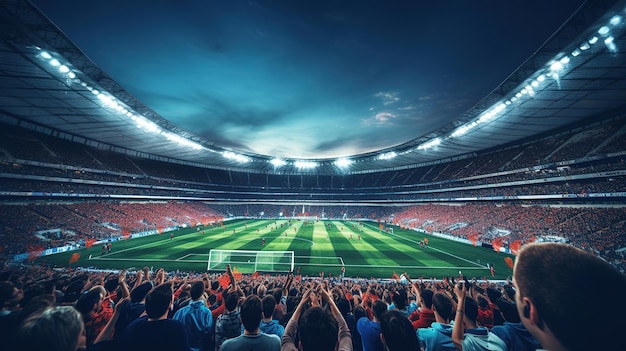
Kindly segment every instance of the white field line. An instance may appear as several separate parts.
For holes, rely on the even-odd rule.
[[[470,260],[464,258],[445,251],[430,246],[425,250],[434,250],[458,259],[464,261],[481,268],[482,269],[486,269],[487,267]],[[387,235],[392,235],[400,238],[401,239],[409,241],[417,245],[419,245],[419,241],[417,241],[407,238],[405,238],[399,235],[395,234],[387,233]]]

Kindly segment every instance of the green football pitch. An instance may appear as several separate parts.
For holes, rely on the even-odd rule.
[[[390,278],[394,272],[407,272],[412,278],[458,276],[460,270],[467,277],[492,278],[486,263],[492,263],[495,268],[495,279],[504,279],[513,273],[503,259],[510,256],[485,248],[477,247],[396,227],[388,232],[380,230],[378,223],[349,221],[323,221],[311,222],[292,220],[290,226],[287,220],[232,220],[221,226],[202,226],[122,241],[114,242],[110,253],[102,254],[101,246],[95,245],[91,248],[78,251],[80,257],[78,261],[69,265],[69,259],[74,252],[61,253],[40,258],[48,264],[56,266],[89,267],[104,269],[140,269],[145,266],[157,269],[206,272],[208,268],[209,251],[214,250],[247,250],[294,251],[294,268],[300,268],[302,275],[317,276],[322,272],[336,276],[341,275],[341,267],[345,267],[346,276],[369,278]],[[419,241],[428,238],[429,247],[420,247]],[[239,269],[243,273],[252,273],[243,269]]]

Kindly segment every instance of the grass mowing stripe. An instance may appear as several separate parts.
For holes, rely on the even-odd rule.
[[[368,237],[367,233],[356,231],[353,226],[344,227],[344,229],[342,233],[344,238],[353,250],[360,253],[362,257],[364,257],[366,264],[379,265],[397,265],[397,261],[393,258],[386,255],[377,247],[373,245],[371,241],[367,239]],[[367,256],[363,256],[362,252],[367,252]],[[359,235],[363,234],[361,240],[359,240]],[[359,262],[352,262],[355,264]]]
[[[274,250],[278,251],[283,245],[273,245],[278,242],[275,240],[280,237],[283,232],[279,229],[279,225],[285,221],[268,221],[264,221],[265,225],[263,228],[258,228],[257,233],[262,241],[264,237],[266,241],[265,246],[261,245],[261,247],[257,250],[264,250],[262,249],[270,250]]]
[[[386,237],[381,235],[376,232],[374,233],[368,228],[363,231],[363,240],[367,241],[373,248],[379,252],[379,254],[385,257],[390,261],[400,266],[406,265],[417,266],[423,265],[417,257],[421,257],[423,255],[423,251],[401,244],[393,237]],[[375,264],[380,264],[377,262],[372,262],[368,261],[368,263]],[[382,236],[385,240],[379,239]]]
[[[345,264],[366,263],[367,261],[367,257],[353,247],[345,236],[341,228],[343,227],[343,223],[340,223],[340,226],[337,226],[336,222],[332,221],[328,224],[329,236],[333,244],[335,253],[341,256]]]
[[[399,244],[393,246],[389,252],[401,252],[406,250],[407,245],[400,242],[400,240],[406,241],[416,246],[408,246],[412,249],[420,252],[424,264],[429,265],[434,262],[439,263],[442,261],[450,261],[450,259],[442,257],[443,255],[447,255],[465,263],[470,263],[476,266],[476,263],[459,256],[434,248],[432,245],[422,250],[418,250],[420,238],[416,240],[417,239],[409,237],[406,235],[401,235],[389,232],[384,235],[388,238],[396,238],[394,241]],[[462,263],[460,262],[455,262],[452,259],[449,266],[456,266]],[[374,226],[370,226],[368,227],[375,228]],[[400,232],[404,234],[404,230]],[[380,230],[377,227],[376,230]]]
[[[477,266],[482,268],[486,268],[487,267],[481,265],[476,262],[467,259],[453,254],[452,253],[441,250],[434,247],[429,247],[429,250],[432,250],[437,251],[441,253],[455,258]],[[404,238],[401,236],[394,234],[389,234],[391,235],[403,238],[405,240],[407,240],[414,243],[418,245],[420,241],[411,240],[413,239]]]
[[[311,248],[312,254],[310,255],[314,256],[316,255],[319,256],[324,255],[328,257],[336,257],[335,248],[329,237],[329,235],[325,227],[324,223],[317,221],[319,222],[313,222],[313,224],[306,224],[313,227],[313,241],[317,244]]]

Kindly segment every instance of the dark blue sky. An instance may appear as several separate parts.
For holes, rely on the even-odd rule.
[[[344,156],[373,151],[403,143],[435,130],[458,117],[490,92],[542,45],[575,10],[583,0],[386,1],[222,1],[108,0],[99,2],[79,0],[32,0],[35,4],[88,56],[126,90],[164,118],[189,131],[219,145],[239,150],[273,156],[311,158]]]

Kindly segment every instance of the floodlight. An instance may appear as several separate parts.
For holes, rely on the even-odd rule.
[[[607,35],[609,32],[609,27],[607,26],[603,26],[598,30],[598,34],[602,35],[603,36]]]
[[[568,56],[564,56],[564,57],[560,59],[560,62],[564,65],[570,62],[570,58]]]
[[[43,51],[39,54],[45,59],[51,59],[52,57],[47,51]]]
[[[611,25],[616,26],[620,24],[622,20],[622,17],[618,15],[616,15],[612,17],[609,22]]]
[[[598,40],[598,38],[594,36],[593,38],[592,36],[592,38],[588,40],[588,43],[592,45],[596,43]]]
[[[349,159],[343,158],[341,158],[336,160],[335,159],[334,163],[336,166],[341,168],[348,167],[353,161]]]
[[[418,146],[417,149],[419,150],[423,150],[432,148],[440,144],[441,143],[441,139],[439,138],[435,138]]]
[[[56,59],[52,59],[49,61],[50,65],[51,65],[55,67],[59,66],[62,64]]]
[[[59,65],[59,70],[61,73],[65,73],[69,72],[69,68],[65,65],[61,65],[60,67]]]
[[[312,161],[309,161],[299,160],[294,162],[294,166],[297,168],[302,169],[310,169],[315,168],[317,167],[317,163]]]
[[[563,65],[560,61],[556,61],[550,65],[550,69],[553,71],[559,71],[563,69]]]
[[[378,155],[378,157],[377,158],[381,160],[387,160],[395,158],[398,154],[396,152],[392,151],[391,151]]]
[[[617,50],[617,48],[614,42],[614,37],[610,36],[604,40],[604,42],[608,50],[612,52],[616,52]]]
[[[75,73],[70,71],[68,74],[68,77],[71,79],[77,78],[76,77]]]
[[[286,161],[285,161],[281,159],[275,158],[271,160],[270,159],[270,163],[276,167],[280,167],[286,165]]]
[[[235,152],[225,151],[221,153],[225,158],[237,161],[238,162],[245,163],[250,161],[250,159],[246,156],[234,153]]]
[[[463,125],[458,128],[451,133],[450,137],[457,137],[461,136],[465,134],[476,125],[475,121],[474,123]]]

